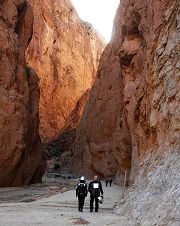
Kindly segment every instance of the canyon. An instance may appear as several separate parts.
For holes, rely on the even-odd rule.
[[[67,142],[66,150],[73,143],[75,131],[80,119],[90,89],[94,81],[100,56],[105,46],[104,40],[92,26],[90,23],[81,20],[70,2],[66,0],[58,1],[33,1],[13,0],[13,1],[0,1],[1,17],[1,60],[0,89],[1,98],[0,103],[1,108],[0,115],[0,125],[1,129],[0,134],[0,171],[2,175],[0,182],[0,187],[9,186],[17,186],[40,182],[43,175],[46,169],[45,158],[41,142],[49,144],[48,142],[53,141],[67,133],[67,135],[58,149]],[[55,149],[51,155],[55,156]]]
[[[74,153],[80,168],[92,175],[96,172],[103,176],[113,176],[117,171],[117,181],[124,177],[124,172],[128,171],[130,184],[134,182],[144,166],[146,161],[150,156],[157,155],[161,158],[164,153],[179,149],[179,62],[178,58],[179,42],[179,22],[178,18],[179,10],[179,3],[176,1],[162,1],[158,3],[155,1],[121,1],[115,19],[113,32],[111,41],[107,46],[101,57],[96,80],[91,91],[90,97],[86,105],[84,113],[77,133],[77,137],[74,147]],[[153,170],[149,164],[146,171]]]
[[[59,157],[63,158],[62,167],[67,168],[77,176],[83,175],[90,179],[96,174],[102,179],[112,177],[115,183],[130,187],[122,192],[122,199],[117,201],[114,213],[131,219],[138,225],[145,226],[156,225],[161,226],[165,225],[174,226],[179,225],[179,219],[180,211],[178,207],[180,203],[179,173],[180,165],[179,157],[180,145],[180,18],[180,0],[121,0],[115,16],[111,40],[107,45],[90,23],[81,20],[70,1],[66,0],[54,1],[26,0],[18,0],[6,1],[0,0],[0,128],[0,187],[19,186],[41,182],[46,167],[41,140],[46,152],[46,158]]]
[[[114,176],[116,182],[123,185],[126,174],[127,178],[126,184],[132,185],[129,190],[124,201],[120,203],[115,212],[122,215],[129,216],[138,221],[140,225],[174,225],[178,225],[179,205],[179,181],[180,121],[180,70],[179,66],[180,34],[180,2],[176,0],[172,1],[161,1],[121,0],[114,22],[114,26],[111,41],[106,47],[101,57],[95,82],[93,86],[77,131],[77,137],[73,145],[74,161],[74,169],[89,176],[96,174],[104,177]]]

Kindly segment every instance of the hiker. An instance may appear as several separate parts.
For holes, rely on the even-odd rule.
[[[86,180],[85,182],[85,177],[83,176],[81,176],[80,181],[77,185],[76,190],[76,197],[78,197],[78,209],[81,213],[83,210],[84,203],[85,197],[86,197],[88,192],[87,187]]]
[[[113,181],[114,180],[110,179],[109,180],[110,188],[111,186]]]
[[[95,212],[98,212],[99,203],[98,202],[98,197],[100,196],[100,192],[101,193],[103,197],[103,192],[102,185],[100,181],[97,176],[94,176],[94,180],[90,182],[88,189],[88,190],[90,193],[90,212],[93,212],[93,204],[95,199]]]
[[[109,181],[110,180],[106,178],[105,180],[106,188],[108,185]]]

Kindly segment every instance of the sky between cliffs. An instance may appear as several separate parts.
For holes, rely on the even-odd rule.
[[[77,11],[79,15],[82,20],[90,22],[96,30],[98,30],[103,37],[104,35],[105,40],[109,43],[111,35],[112,30],[113,20],[115,16],[116,10],[119,4],[120,0],[71,0],[72,3]]]

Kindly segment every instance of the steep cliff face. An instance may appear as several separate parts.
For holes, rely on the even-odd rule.
[[[44,168],[44,164],[42,154],[42,150],[38,131],[39,119],[38,115],[39,95],[39,89],[37,76],[31,69],[27,67],[24,55],[24,51],[26,48],[31,37],[32,32],[33,16],[32,11],[28,3],[23,0],[16,0],[12,1],[0,1],[0,176],[0,187],[9,186],[18,186],[41,181]]]
[[[111,48],[113,47],[109,44],[106,48],[102,56],[95,83],[91,91],[89,100],[85,108],[85,111],[79,126],[77,133],[76,142],[75,140],[73,151],[75,155],[75,168],[87,174],[85,175],[92,176],[95,172],[103,176],[113,176],[121,166],[122,174],[125,170],[130,168],[131,152],[131,141],[126,121],[123,121],[124,112],[123,107],[123,99],[121,98],[123,94],[122,80],[122,76],[120,73],[120,65],[118,57],[114,56]]]
[[[120,12],[117,18],[117,23],[121,24],[119,29],[116,27],[114,32],[120,35],[122,39],[120,44],[122,45],[119,49],[119,55],[124,83],[123,93],[124,97],[124,107],[131,136],[132,144],[132,153],[131,180],[134,181],[145,163],[146,173],[152,171],[155,166],[161,159],[166,151],[178,150],[179,146],[179,103],[179,65],[178,61],[179,41],[179,21],[178,17],[179,11],[179,5],[178,1],[147,1],[146,3],[141,1],[130,1],[124,4],[124,8],[120,8]],[[157,154],[157,162],[152,165],[148,162],[146,166],[146,156],[149,162],[149,157]],[[118,39],[114,37],[115,42],[118,43]],[[124,18],[121,23],[121,18]]]
[[[180,66],[179,67],[180,59],[179,53],[180,47],[180,22],[179,18],[180,12],[180,2],[176,0],[172,1],[130,1],[124,4],[124,8],[120,8],[120,13],[118,19],[125,18],[122,28],[126,28],[122,34],[124,38],[120,52],[120,59],[122,66],[122,72],[124,79],[124,100],[128,124],[131,132],[132,144],[132,153],[131,180],[135,181],[135,185],[130,190],[128,194],[124,205],[117,209],[117,212],[125,215],[131,215],[134,219],[138,220],[140,225],[179,225],[179,198],[180,194],[179,185],[180,161],[179,163],[180,139]],[[132,40],[128,40],[128,35],[132,25],[137,38]],[[128,53],[131,57],[125,65],[123,65],[124,60],[127,59]],[[131,52],[136,40],[136,52]]]
[[[119,213],[131,214],[131,216],[139,220],[140,225],[170,225],[165,223],[172,223],[178,215],[177,205],[177,199],[179,195],[178,186],[178,178],[179,168],[178,158],[180,147],[180,107],[179,103],[180,99],[180,70],[179,65],[180,35],[180,2],[176,0],[169,1],[163,0],[162,1],[122,0],[116,14],[112,39],[106,48],[101,58],[97,76],[78,131],[78,135],[74,147],[74,151],[76,159],[75,164],[79,169],[85,170],[87,174],[98,173],[106,176],[110,174],[116,175],[116,179],[120,184],[122,181],[122,173],[126,170],[130,172],[130,181],[136,183],[129,194],[127,200],[123,207],[116,211]],[[78,159],[82,159],[81,163]]]
[[[178,1],[139,1],[132,0],[128,1],[122,1],[116,15],[112,39],[106,48],[101,58],[96,80],[91,93],[78,133],[74,149],[75,155],[77,159],[82,159],[81,163],[77,162],[79,169],[83,166],[83,170],[87,169],[87,173],[92,173],[97,172],[102,175],[115,174],[115,171],[119,176],[126,170],[131,172],[131,181],[133,182],[137,176],[145,162],[146,156],[157,153],[161,156],[168,150],[177,150],[179,143],[178,139],[179,133],[179,74],[179,63],[178,59],[179,39]],[[151,167],[147,167],[147,172],[152,170]]]
[[[27,51],[27,59],[31,67],[35,69],[40,79],[40,89],[41,93],[40,102],[40,134],[43,141],[47,142],[56,138],[63,132],[63,129],[70,115],[75,108],[78,101],[83,94],[91,87],[95,77],[99,59],[104,47],[104,43],[96,31],[92,29],[91,25],[80,20],[72,5],[68,0],[54,1],[49,0],[44,2],[39,0],[30,0],[35,16],[34,31],[32,39]]]
[[[72,112],[67,119],[66,123],[63,129],[63,131],[57,139],[53,140],[53,141],[46,144],[44,144],[44,149],[46,153],[47,158],[50,159],[53,157],[58,157],[61,161],[61,166],[64,162],[65,161],[68,165],[67,167],[64,163],[64,168],[70,167],[69,165],[73,166],[72,165],[72,163],[67,161],[68,160],[64,157],[67,156],[72,156],[71,150],[72,152],[72,146],[75,140],[76,136],[76,131],[81,119],[85,105],[89,97],[89,90],[87,90],[78,101],[75,108]]]

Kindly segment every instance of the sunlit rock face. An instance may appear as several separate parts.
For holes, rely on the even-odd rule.
[[[68,0],[53,1],[29,0],[35,16],[34,25],[34,30],[31,42],[27,51],[27,59],[30,65],[37,73],[40,79],[40,90],[41,94],[40,101],[40,134],[43,142],[47,142],[56,139],[64,130],[67,121],[72,112],[75,108],[78,101],[81,97],[92,85],[94,81],[99,59],[105,45],[103,40],[93,28],[87,23],[80,20],[76,12],[71,4]]]
[[[116,14],[111,42],[107,46],[101,58],[96,80],[92,89],[89,100],[87,104],[77,133],[78,135],[74,145],[75,167],[78,172],[86,172],[87,175],[100,174],[101,176],[116,175],[116,182],[122,183],[125,171],[129,174],[131,183],[139,180],[152,172],[163,162],[165,169],[168,169],[168,156],[179,151],[180,120],[179,117],[180,108],[179,101],[180,94],[179,83],[179,44],[180,40],[179,33],[179,1],[160,1],[122,0]]]
[[[39,106],[39,89],[37,76],[32,69],[28,68],[25,61],[24,52],[31,38],[33,19],[33,13],[28,3],[23,0],[15,0],[13,1],[0,1],[0,187],[25,185],[31,183],[40,182],[44,168],[44,163],[38,129],[39,125],[38,104]]]
[[[160,1],[137,1],[123,1],[116,19],[116,27],[114,31],[114,40],[118,40],[119,34],[122,36],[119,54],[122,67],[122,72],[124,79],[124,107],[126,111],[128,125],[131,133],[132,145],[132,155],[131,182],[135,181],[135,185],[130,190],[127,196],[124,205],[117,209],[116,213],[132,216],[141,226],[160,225],[178,225],[180,191],[179,186],[180,164],[179,160],[180,148],[180,54],[180,2],[177,0],[168,1],[164,0]]]

